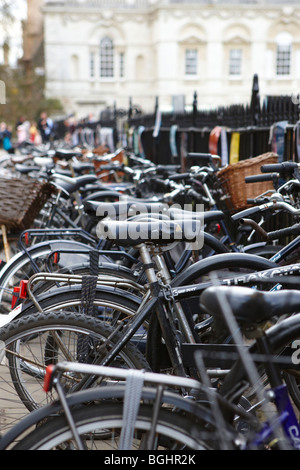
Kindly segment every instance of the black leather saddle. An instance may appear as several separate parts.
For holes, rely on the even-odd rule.
[[[97,231],[97,235],[114,241],[118,244],[124,246],[135,246],[144,243],[151,243],[159,245],[167,245],[177,241],[186,241],[191,242],[196,240],[201,237],[201,221],[197,220],[190,220],[186,219],[177,221],[150,219],[146,221],[130,221],[126,220],[120,221],[111,220],[98,222]]]
[[[129,199],[131,200],[113,202],[86,201],[84,205],[84,211],[91,216],[102,218],[107,217],[114,219],[122,220],[140,214],[155,214],[159,213],[168,217],[172,220],[193,219],[200,220],[205,224],[224,219],[224,213],[221,211],[215,210],[204,212],[192,212],[183,210],[179,208],[173,208],[164,203],[152,201],[138,200]]]
[[[71,160],[74,157],[82,157],[82,153],[81,152],[69,149],[57,149],[55,152],[55,157],[61,159],[67,160]]]
[[[68,177],[69,178],[64,177],[60,179],[58,174],[56,174],[55,177],[52,182],[55,183],[59,187],[63,188],[67,193],[71,194],[73,193],[81,188],[85,187],[86,185],[94,183],[98,181],[98,178],[94,175],[86,175],[75,177],[74,178]]]
[[[137,200],[125,200],[127,201],[109,202],[89,201],[85,202],[84,206],[84,210],[87,214],[101,218],[108,217],[114,220],[116,219],[121,220],[140,214],[148,214],[162,212],[160,213],[166,212],[168,207],[166,204],[158,202],[145,202]]]
[[[225,298],[238,324],[242,327],[248,328],[252,326],[261,324],[275,317],[300,311],[300,291],[296,290],[264,291],[259,291],[251,288],[238,286],[216,286],[207,288],[200,296],[200,304],[202,308],[216,320],[223,318],[224,298]]]

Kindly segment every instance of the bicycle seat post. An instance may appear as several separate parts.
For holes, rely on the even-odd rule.
[[[183,309],[179,302],[174,302],[173,306],[176,316],[181,326],[182,332],[184,333],[186,342],[191,343],[195,343],[195,339],[192,331]],[[168,286],[172,279],[169,271],[166,265],[164,258],[161,253],[156,253],[154,247],[153,252],[153,258],[157,267],[159,271],[156,276],[162,279],[164,285]]]
[[[161,278],[164,284],[169,284],[171,281],[171,277],[169,269],[168,269],[164,258],[161,253],[156,253],[154,248],[152,253],[153,259],[156,265],[158,270],[158,274],[156,276]]]
[[[147,246],[145,243],[143,243],[137,246],[137,247],[140,253],[141,258],[142,260],[146,275],[150,285],[157,282],[158,281],[156,273],[155,274],[154,264],[153,262]]]

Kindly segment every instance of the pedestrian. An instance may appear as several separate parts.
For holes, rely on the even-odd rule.
[[[40,133],[37,127],[37,123],[34,121],[33,121],[30,126],[29,135],[30,133],[29,139],[33,144],[38,145],[41,143],[41,138]]]
[[[44,143],[48,143],[50,140],[51,135],[53,130],[53,123],[52,119],[48,117],[46,112],[42,112],[40,116],[40,118],[38,122],[38,128],[40,132],[43,144]]]
[[[17,134],[17,141],[18,147],[22,147],[22,145],[29,141],[29,135],[30,123],[27,119],[22,117],[18,123],[17,124],[17,130],[16,128]]]
[[[9,153],[14,153],[14,150],[11,139],[12,137],[12,130],[11,126],[6,126],[8,125],[4,122],[3,121],[0,125],[0,137],[2,144],[3,149]]]

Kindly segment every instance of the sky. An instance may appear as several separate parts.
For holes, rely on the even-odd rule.
[[[21,21],[26,18],[27,12],[27,0],[11,0],[11,9],[13,16],[16,20],[13,25],[10,25],[7,31],[3,31],[0,25],[0,48],[7,37],[9,42],[10,48],[10,52],[9,61],[11,66],[13,67],[17,64],[17,60],[22,57],[23,52],[22,47],[22,28]],[[2,47],[0,53],[0,63],[3,63],[3,58]]]
[[[17,19],[21,20],[25,18],[26,17],[27,7],[27,0],[11,0],[11,6],[13,14],[16,18]]]

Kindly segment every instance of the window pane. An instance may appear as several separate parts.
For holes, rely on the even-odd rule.
[[[104,38],[101,40],[100,53],[100,76],[104,78],[107,77],[113,77],[114,75],[114,56],[113,43],[111,39],[109,38]]]
[[[95,77],[95,56],[94,52],[91,52],[90,55],[90,77],[93,78]]]
[[[187,49],[185,52],[185,74],[188,75],[196,75],[197,73],[197,50],[195,49]]]
[[[242,50],[240,49],[231,49],[229,53],[229,75],[241,75],[242,67]]]
[[[290,45],[278,45],[277,48],[276,72],[277,75],[289,75],[290,73],[290,68],[291,50]]]
[[[120,77],[123,78],[124,76],[124,54],[122,51],[120,54]]]

